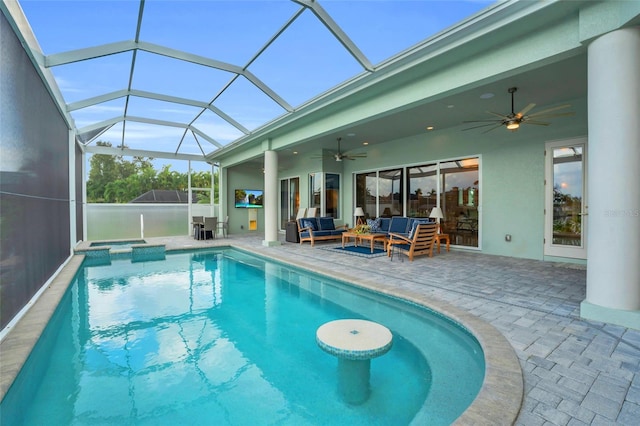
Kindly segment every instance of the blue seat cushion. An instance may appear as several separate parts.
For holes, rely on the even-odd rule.
[[[334,219],[331,217],[322,217],[318,219],[319,225],[319,229],[324,231],[326,230],[330,231],[335,229]]]
[[[317,222],[315,218],[303,218],[301,219],[300,220],[301,228],[311,228],[312,231],[317,231],[318,227]]]
[[[324,230],[320,230],[318,231],[314,231],[313,234],[314,237],[319,237],[335,235],[333,233],[336,231]]]
[[[394,244],[393,247],[396,248],[401,249],[407,251],[409,251],[411,247],[411,244],[401,243],[403,244]]]
[[[393,233],[397,233],[404,234],[408,232],[408,228],[409,218],[401,216],[394,216],[391,220],[388,231]]]
[[[384,232],[388,232],[389,231],[389,227],[391,222],[391,218],[379,218],[380,220],[380,231]]]

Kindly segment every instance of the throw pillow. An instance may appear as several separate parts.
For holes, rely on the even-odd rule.
[[[304,218],[302,219],[301,220],[301,224],[302,228],[311,228],[311,231],[317,231],[316,222],[316,220],[314,219],[310,219]]]
[[[377,219],[367,219],[367,224],[370,228],[371,233],[372,232],[376,232],[380,231],[380,218],[375,218]]]

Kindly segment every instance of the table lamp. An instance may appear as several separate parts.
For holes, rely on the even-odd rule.
[[[431,211],[429,217],[437,219],[438,227],[438,233],[440,233],[440,220],[444,217],[441,208],[436,206]]]
[[[354,215],[356,218],[356,224],[359,225],[364,223],[362,219],[365,215],[364,211],[363,211],[362,207],[356,207],[354,214]]]

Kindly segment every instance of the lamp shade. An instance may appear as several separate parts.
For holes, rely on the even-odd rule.
[[[429,216],[431,218],[441,219],[444,218],[443,213],[440,207],[434,207],[431,211],[431,212]]]
[[[363,207],[356,207],[354,214],[355,217],[360,217],[365,216],[365,214],[362,208]]]

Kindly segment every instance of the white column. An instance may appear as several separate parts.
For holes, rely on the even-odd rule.
[[[581,315],[586,318],[623,325],[640,329],[640,119],[640,27],[619,30],[605,35],[592,42],[588,49],[588,201],[589,210],[587,284],[586,300],[581,304]]]
[[[264,198],[265,234],[263,245],[270,246],[279,244],[278,237],[278,178],[277,174],[278,164],[277,152],[270,150],[264,151],[264,185],[265,189]]]

